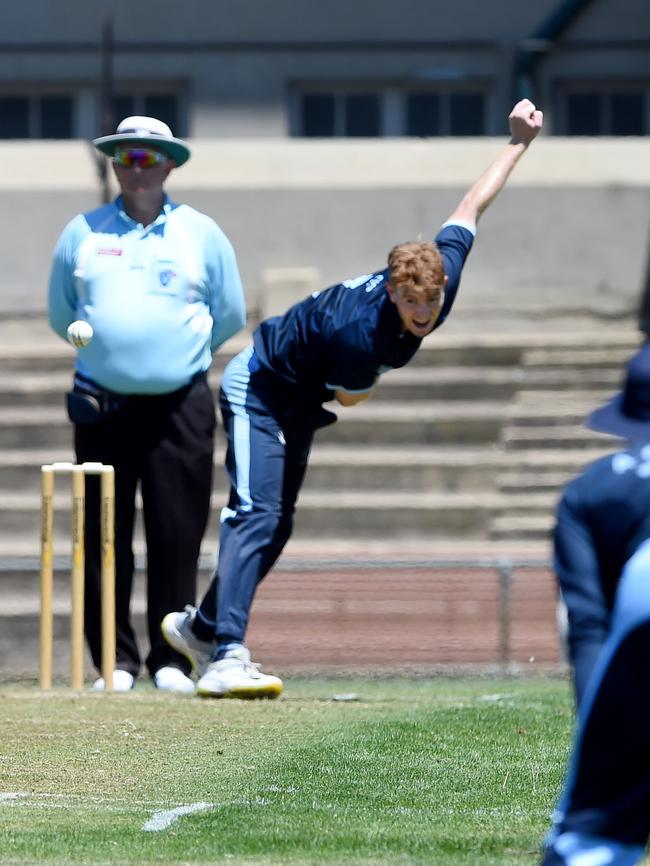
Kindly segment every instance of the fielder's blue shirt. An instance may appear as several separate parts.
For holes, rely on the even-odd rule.
[[[558,507],[555,534],[555,567],[569,615],[569,642],[578,696],[582,695],[597,656],[607,636],[617,588],[624,566],[643,542],[650,538],[650,445],[644,445],[601,458],[592,464],[566,487]]]
[[[174,203],[166,196],[162,211],[151,225],[144,227],[125,213],[121,195],[112,203],[76,217],[65,228],[55,248],[49,287],[49,317],[51,327],[65,340],[68,325],[77,318],[89,321],[95,333],[90,344],[77,352],[77,370],[104,387],[122,394],[166,394],[187,384],[193,376],[208,369],[213,351],[245,325],[245,302],[235,255],[229,240],[212,219],[187,205]]]
[[[283,315],[267,319],[253,332],[256,363],[276,376],[296,394],[296,398],[312,404],[333,399],[335,389],[358,393],[370,390],[382,372],[404,366],[420,347],[421,339],[403,330],[400,317],[387,292],[386,285],[389,280],[389,271],[384,269],[333,286],[294,305]],[[447,223],[434,239],[441,254],[448,279],[443,307],[434,329],[446,320],[456,297],[462,269],[474,239],[474,229],[459,223]]]

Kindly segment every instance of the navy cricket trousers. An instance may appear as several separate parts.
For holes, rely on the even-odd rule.
[[[234,358],[225,369],[220,392],[220,403],[227,443],[226,467],[231,487],[228,505],[222,510],[219,554],[216,572],[197,613],[199,622],[212,628],[219,643],[244,642],[251,607],[257,586],[275,563],[291,534],[296,500],[305,475],[315,428],[313,418],[307,413],[282,413],[269,383],[270,376],[256,368],[254,351],[251,346]]]

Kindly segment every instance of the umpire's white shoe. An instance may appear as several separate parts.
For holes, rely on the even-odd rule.
[[[188,604],[183,612],[172,612],[166,615],[161,624],[161,630],[164,638],[171,646],[187,658],[191,663],[195,672],[200,676],[206,671],[215,647],[213,642],[203,641],[196,637],[191,630],[191,625],[196,614],[196,608]]]
[[[259,698],[276,698],[281,694],[283,686],[281,681],[278,677],[261,673],[257,664],[251,662],[249,650],[243,645],[228,651],[224,658],[210,663],[206,671],[198,682],[196,689],[197,694],[203,697],[252,699]]]
[[[171,666],[163,666],[154,673],[153,680],[156,688],[163,691],[183,693],[194,693],[195,689],[195,685],[192,679],[186,675],[178,668]]]
[[[120,669],[116,669],[113,673],[113,692],[127,692],[134,688],[135,682],[135,677],[128,671]],[[105,682],[103,677],[99,677],[93,684],[94,691],[105,691]]]

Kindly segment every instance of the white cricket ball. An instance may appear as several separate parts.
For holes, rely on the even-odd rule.
[[[81,348],[87,346],[93,338],[93,331],[92,326],[86,321],[82,320],[78,320],[71,323],[67,329],[67,338],[70,343],[77,348]]]

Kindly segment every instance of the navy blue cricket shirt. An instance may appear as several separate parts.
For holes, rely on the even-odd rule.
[[[650,446],[644,445],[598,459],[566,487],[558,507],[555,534],[555,567],[569,615],[569,645],[579,702],[598,654],[606,638],[618,584],[624,566],[641,544],[650,537]]]
[[[352,393],[368,391],[382,372],[405,365],[420,347],[421,339],[403,330],[400,317],[386,290],[389,275],[388,268],[335,285],[292,306],[285,314],[265,320],[254,332],[255,359],[262,368],[273,373],[309,404],[320,403],[332,399],[334,390],[341,389]],[[448,279],[443,307],[434,328],[438,328],[447,318],[456,297],[462,269],[473,242],[474,234],[467,226],[451,222],[444,225],[434,240],[441,254]]]

